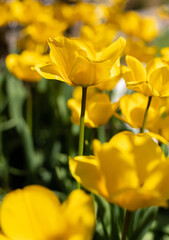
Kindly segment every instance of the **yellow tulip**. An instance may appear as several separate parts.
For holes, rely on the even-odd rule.
[[[160,52],[161,52],[162,58],[163,61],[169,64],[169,47],[166,47],[162,48]]]
[[[154,142],[150,137],[143,133],[135,135],[133,133],[125,131],[117,134],[107,143],[102,144],[97,140],[93,141],[94,156],[78,156],[74,158],[70,158],[69,162],[70,170],[74,178],[84,187],[94,193],[103,196],[108,201],[115,204],[132,211],[142,208],[152,206],[167,206],[166,202],[169,197],[169,159],[166,159],[164,154],[159,145]]]
[[[122,31],[132,36],[135,36],[144,40],[145,41],[151,41],[156,37],[158,33],[157,22],[155,18],[150,16],[142,16],[137,13],[133,11],[129,11],[125,13],[121,16],[120,23],[120,27]]]
[[[0,224],[1,228],[0,239],[19,240],[41,240],[62,239],[67,240],[71,239],[84,240],[91,240],[92,238],[95,222],[93,203],[92,198],[81,190],[76,190],[71,193],[66,201],[62,205],[54,193],[48,189],[44,187],[36,185],[28,186],[23,189],[18,189],[7,194],[1,204],[0,216],[1,220]]]
[[[106,48],[101,52],[96,52],[91,48],[83,42],[77,39],[70,39],[63,37],[59,37],[49,41],[50,53],[50,61],[42,63],[36,66],[35,65],[35,70],[42,76],[48,79],[54,79],[65,82],[69,85],[76,86],[81,86],[85,87],[97,84],[106,80],[110,80],[114,77],[111,71],[115,62],[121,54],[125,46],[125,39],[121,37],[115,42]]]
[[[139,61],[143,62],[147,62],[154,58],[157,52],[157,47],[155,46],[150,46],[146,44],[146,42],[140,39],[134,40],[136,39],[128,38],[127,40],[126,47],[124,53],[126,55],[130,55],[137,58]]]
[[[15,20],[21,24],[28,24],[34,22],[37,18],[37,14],[42,11],[42,5],[39,1],[29,0],[24,0],[22,1],[16,0],[10,2],[10,8]]]
[[[124,66],[122,69],[127,88],[137,91],[146,95],[149,96],[168,97],[169,95],[169,83],[168,79],[169,73],[169,66],[163,62],[160,58],[155,58],[148,62],[146,68],[143,65],[140,61],[135,58],[131,56],[127,56],[126,58],[126,62],[128,66],[128,67]]]
[[[164,144],[168,144],[169,138],[168,132],[169,126],[169,120],[168,122],[169,114],[169,99],[165,98],[153,97],[149,107],[147,119],[146,124],[146,129],[150,131],[146,133],[160,141],[164,143]],[[121,110],[122,116],[121,116],[116,113],[116,117],[130,125],[131,127],[138,128],[142,128],[143,124],[143,121],[148,101],[148,97],[140,93],[134,93],[132,94],[127,94],[121,98],[119,102],[119,106]]]
[[[87,25],[82,26],[81,31],[80,38],[97,51],[101,51],[106,47],[112,43],[112,42],[115,38],[117,34],[117,32],[113,24],[99,24],[95,25],[91,25],[93,26]]]
[[[119,103],[122,115],[124,116],[124,121],[128,123],[131,126],[135,128],[142,128],[144,116],[146,109],[148,101],[148,97],[140,93],[135,93],[131,94],[127,94],[120,99]],[[155,127],[157,128],[158,117],[159,113],[159,109],[161,108],[163,100],[162,99],[157,97],[153,97],[148,111],[148,115],[146,123],[146,127],[147,129]]]
[[[39,63],[39,61],[47,60],[49,56],[41,55],[38,53],[31,51],[26,50],[28,51],[23,51],[20,55],[18,54],[9,54],[6,59],[6,65],[9,71],[13,74],[19,79],[25,81],[31,81],[29,82],[35,81],[35,82],[40,80],[41,78],[41,76],[36,72],[31,69],[35,64]]]
[[[100,126],[105,125],[109,120],[113,114],[117,109],[119,104],[117,103],[111,103],[111,101],[107,93],[96,93],[93,88],[89,88],[87,93],[87,97],[85,113],[85,126],[89,127],[90,128],[96,128]],[[80,124],[81,104],[81,91],[80,87],[76,89],[74,96],[74,98],[69,99],[67,104],[71,111],[71,121],[75,124]]]
[[[0,27],[1,27],[7,24],[11,21],[13,20],[13,18],[10,8],[9,4],[5,2],[0,2],[0,10],[1,14],[0,21]]]
[[[51,18],[52,19],[47,19],[47,21],[36,22],[27,26],[23,31],[23,34],[26,36],[31,36],[34,42],[40,43],[44,43],[47,44],[47,41],[49,37],[54,37],[63,35],[63,33],[67,27],[67,24],[63,22],[58,21]]]

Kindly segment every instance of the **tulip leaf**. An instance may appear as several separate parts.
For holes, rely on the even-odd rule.
[[[27,94],[26,88],[24,86],[22,82],[15,78],[10,76],[7,80],[7,90],[9,102],[9,111],[12,118],[17,119],[23,116],[23,105],[26,98]]]
[[[98,217],[100,220],[102,224],[105,239],[121,240],[120,239],[120,235],[122,222],[123,220],[124,214],[123,210],[118,207],[119,206],[109,204],[107,201],[100,197],[96,196],[96,199],[98,203]]]
[[[7,91],[9,102],[9,113],[11,117],[11,119],[14,119],[16,126],[17,131],[21,137],[25,153],[26,163],[27,165],[28,175],[32,177],[29,178],[33,178],[36,169],[38,164],[37,163],[38,158],[36,156],[33,145],[33,141],[30,130],[28,126],[23,117],[23,107],[27,94],[26,88],[24,86],[22,82],[17,79],[13,77],[9,77],[7,80]]]
[[[136,240],[142,240],[143,237],[145,233],[147,233],[156,217],[158,209],[158,207],[150,207],[150,208],[138,210],[134,213],[133,212],[132,217],[129,230],[129,239],[132,240],[138,239]]]

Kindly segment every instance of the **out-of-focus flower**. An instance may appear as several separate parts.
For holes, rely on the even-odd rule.
[[[80,2],[74,6],[74,19],[76,19],[76,21],[81,21],[86,24],[92,25],[94,24],[98,24],[102,22],[107,15],[107,9],[105,5],[103,4],[94,4],[90,3]]]
[[[5,2],[0,2],[0,11],[1,15],[0,20],[0,27],[1,27],[7,24],[11,21],[13,20],[13,18],[10,8],[9,4]]]
[[[22,38],[17,41],[17,46],[20,51],[28,50],[31,51],[37,52],[41,54],[47,53],[48,47],[47,42],[42,43],[38,43],[34,41],[33,40],[30,36],[26,36]]]
[[[169,47],[165,47],[163,48],[162,48],[160,52],[162,56],[163,57],[161,57],[163,61],[169,64]]]
[[[115,42],[106,48],[101,52],[96,52],[86,44],[78,39],[70,39],[63,37],[59,37],[49,41],[50,53],[50,61],[35,66],[35,70],[44,77],[48,79],[54,79],[65,82],[69,85],[76,86],[83,86],[85,87],[95,85],[102,82],[106,80],[110,80],[114,77],[112,73],[112,69],[114,64],[121,54],[124,49],[125,45],[125,39],[121,37]]]
[[[126,47],[124,53],[126,55],[130,55],[138,59],[139,61],[143,62],[147,62],[154,58],[157,52],[157,47],[155,46],[150,46],[146,44],[144,40],[138,39],[137,40],[130,38],[127,39]]]
[[[119,103],[122,115],[123,115],[124,119],[124,121],[128,123],[131,127],[138,128],[142,128],[143,122],[144,117],[148,101],[148,97],[140,93],[134,93],[132,94],[127,94],[120,99]],[[156,126],[157,122],[158,112],[159,108],[162,106],[163,98],[153,97],[151,103],[149,107],[147,120],[146,123],[146,128],[149,129],[149,127],[153,125]]]
[[[168,131],[169,127],[169,98],[165,98],[153,97],[150,104],[148,111],[148,114],[146,124],[146,129],[150,131],[148,134],[157,134],[153,136],[155,138],[166,144],[169,139]],[[143,124],[143,121],[148,101],[148,97],[140,93],[135,93],[131,94],[127,94],[121,98],[119,102],[119,106],[121,110],[122,116],[116,114],[116,116],[120,118],[122,120],[127,123],[132,127],[137,128],[142,128]]]
[[[41,12],[42,8],[42,4],[38,1],[30,0],[24,0],[22,1],[16,0],[10,2],[10,8],[13,15],[15,21],[19,22],[21,24],[27,24],[31,23],[35,21],[38,13]]]
[[[94,140],[93,146],[94,152],[94,156],[78,156],[69,160],[70,170],[75,179],[86,188],[91,191],[102,196],[110,202],[132,211],[142,208],[152,206],[167,206],[166,202],[169,197],[169,186],[168,188],[169,177],[168,173],[169,169],[169,160],[165,158],[164,154],[160,147],[150,137],[143,133],[135,135],[130,132],[121,132],[116,135],[107,143],[101,144],[98,140]]]
[[[158,33],[157,22],[155,18],[146,16],[141,16],[137,13],[133,11],[130,11],[125,13],[121,16],[120,23],[120,27],[122,31],[129,35],[138,37],[144,40],[145,41],[150,41],[154,39],[157,35]]]
[[[98,25],[94,25],[90,26],[86,25],[82,26],[81,30],[81,34],[80,36],[83,41],[87,42],[87,44],[94,48],[96,52],[101,51],[113,42],[113,41],[116,36],[117,32],[113,26],[112,24],[100,24]]]
[[[57,19],[59,19],[66,22],[70,25],[72,25],[76,22],[82,22],[82,23],[91,25],[101,23],[103,20],[107,15],[107,10],[106,6],[102,4],[98,4],[86,3],[82,1],[75,4],[70,5],[63,3],[59,2],[54,4],[54,17]]]
[[[167,5],[163,4],[165,5],[161,5],[157,10],[157,11],[161,18],[163,18],[165,20],[169,20],[169,5],[165,4]]]
[[[7,194],[1,203],[0,214],[1,220],[0,224],[1,228],[0,239],[17,240],[15,239],[32,240],[42,239],[46,240],[57,239],[66,239],[88,240],[92,239],[95,222],[93,203],[92,198],[86,194],[81,190],[76,190],[71,193],[66,201],[62,205],[54,193],[48,189],[44,187],[36,185],[28,186],[23,189],[18,189]]]
[[[9,71],[19,79],[25,81],[31,81],[29,82],[35,81],[39,81],[41,78],[41,76],[30,68],[41,61],[49,60],[47,55],[41,55],[38,53],[31,51],[23,51],[20,55],[18,54],[9,54],[6,59],[6,65]]]
[[[117,103],[111,103],[111,101],[107,93],[97,93],[93,88],[89,88],[87,93],[87,97],[85,113],[85,125],[88,127],[92,128],[96,128],[107,123],[113,114],[117,109],[119,104]],[[73,98],[69,99],[68,102],[68,107],[70,108],[71,112],[71,121],[75,124],[80,124],[81,104],[81,87],[77,88],[76,87]]]
[[[38,22],[28,25],[23,31],[23,33],[25,36],[30,35],[34,42],[39,43],[46,43],[47,45],[47,41],[49,37],[53,38],[58,36],[62,36],[63,34],[63,33],[67,27],[67,25],[65,22],[61,22],[53,19],[48,19],[48,21]]]
[[[169,66],[163,62],[160,58],[156,58],[149,61],[147,64],[146,69],[140,61],[135,58],[131,56],[127,56],[126,58],[126,62],[128,66],[128,67],[124,66],[122,69],[127,88],[137,91],[146,95],[149,96],[168,97],[169,95],[169,82],[168,78],[169,74]]]

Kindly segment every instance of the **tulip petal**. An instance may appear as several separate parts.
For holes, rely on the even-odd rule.
[[[143,208],[157,205],[160,206],[165,207],[167,206],[165,201],[164,200],[157,191],[147,191],[141,188],[139,189],[127,189],[118,193],[112,197],[111,201],[126,209],[130,211],[134,211],[140,208]]]
[[[126,40],[122,37],[121,37],[116,41],[111,44],[111,45],[106,48],[100,53],[98,53],[96,58],[96,62],[100,62],[108,60],[112,60],[110,61],[115,62],[117,59],[122,53],[126,45]]]
[[[73,176],[77,181],[78,182],[91,191],[97,194],[101,193],[103,196],[107,196],[107,191],[105,187],[104,179],[101,174],[97,160],[94,156],[77,156],[79,157],[71,158],[70,156],[69,161],[69,167],[71,172]]]
[[[144,187],[145,190],[150,191],[154,189],[161,194],[161,198],[168,199],[169,197],[169,187],[168,189],[169,181],[169,173],[168,175],[169,169],[169,158],[167,158],[166,161],[165,161],[154,169],[147,179],[143,187]]]
[[[167,67],[156,68],[150,75],[149,78],[149,83],[152,87],[153,89],[159,93],[159,96],[164,97],[168,97],[169,95],[169,83],[168,79],[169,73],[169,68]]]
[[[91,196],[86,194],[84,191],[80,190],[74,190],[69,196],[67,200],[63,203],[62,208],[63,214],[65,218],[67,221],[69,231],[68,231],[66,240],[67,239],[71,239],[86,240],[92,239],[93,232],[95,224],[94,205],[94,204],[93,200]]]
[[[84,43],[79,40],[75,39],[70,39],[63,37],[59,37],[52,40],[50,38],[48,42],[49,43],[50,51],[50,57],[53,62],[60,67],[64,69],[66,74],[69,75],[73,65],[74,65],[75,62],[77,57],[80,55],[84,57],[88,57],[90,59],[93,53],[91,53],[91,49],[88,48]]]
[[[2,231],[5,235],[13,240],[26,240],[30,239],[32,240],[43,239],[47,239],[56,237],[63,230],[62,227],[60,214],[59,210],[60,203],[56,195],[49,190],[41,186],[32,185],[24,188],[23,190],[18,189],[6,195],[1,205],[1,227]],[[60,221],[58,225],[58,222],[58,213]],[[19,211],[17,210],[19,205]]]
[[[144,67],[140,61],[133,57],[128,55],[127,57],[126,55],[126,62],[128,66],[132,73],[134,79],[135,84],[137,83],[137,84],[141,83],[146,82],[146,71]],[[130,82],[131,81],[128,81],[128,85]],[[134,84],[134,83],[132,83],[130,84]]]
[[[67,83],[69,85],[73,85],[66,75],[61,70],[61,69],[54,64],[49,62],[43,62],[45,63],[41,63],[37,65],[36,65],[34,69],[42,76],[47,79],[54,79]]]

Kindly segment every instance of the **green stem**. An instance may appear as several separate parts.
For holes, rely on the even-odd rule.
[[[121,240],[126,240],[128,229],[130,222],[131,216],[131,212],[127,210],[126,211],[126,212],[123,225],[123,229],[122,236]]]
[[[152,98],[152,96],[149,96],[147,105],[144,116],[142,128],[141,129],[141,133],[144,133],[146,126],[146,122],[148,114],[148,109],[149,109]]]
[[[79,144],[78,155],[81,156],[83,155],[84,145],[84,125],[85,111],[86,101],[87,87],[82,87],[82,93],[81,108],[80,126],[79,140]],[[77,184],[77,188],[80,188],[80,184],[78,182]]]
[[[78,155],[81,156],[83,155],[84,143],[84,125],[85,111],[86,101],[87,87],[82,87],[82,94],[81,109],[80,125],[79,143],[79,146]]]
[[[27,105],[26,114],[26,120],[31,133],[32,133],[32,94],[31,87],[29,86],[27,87],[28,91]]]

